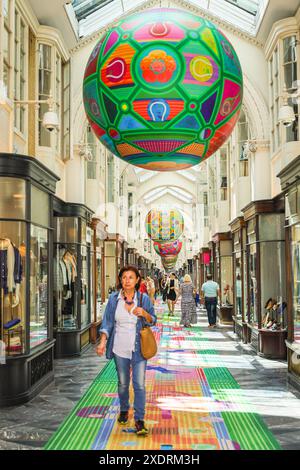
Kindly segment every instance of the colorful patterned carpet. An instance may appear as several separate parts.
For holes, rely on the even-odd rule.
[[[129,427],[119,426],[116,421],[119,413],[117,389],[117,378],[113,361],[109,362],[99,374],[73,410],[46,445],[46,450],[240,450],[278,450],[280,446],[261,418],[249,404],[244,402],[239,385],[224,365],[223,356],[213,348],[223,336],[218,330],[208,330],[203,315],[201,324],[188,329],[180,327],[180,310],[175,311],[175,317],[168,317],[164,307],[159,300],[156,307],[158,322],[154,330],[159,346],[158,355],[148,363],[146,381],[147,397],[146,422],[150,430],[148,437],[137,437],[134,432],[134,424],[132,414]]]

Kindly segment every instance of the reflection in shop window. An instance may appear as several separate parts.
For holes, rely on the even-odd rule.
[[[48,321],[48,236],[47,229],[42,228],[32,225],[31,230],[30,255],[30,347],[31,349],[48,340],[48,331],[47,327]]]
[[[294,341],[299,342],[300,344],[300,223],[291,228],[292,248],[292,270],[293,276],[292,283],[293,301],[294,323]]]

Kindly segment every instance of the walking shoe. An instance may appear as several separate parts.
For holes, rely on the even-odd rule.
[[[137,420],[135,423],[136,430],[136,434],[139,435],[147,435],[149,432],[150,431],[146,428],[143,420]]]
[[[127,411],[123,412],[121,411],[119,416],[118,419],[118,423],[122,425],[126,425],[128,421],[128,413]]]

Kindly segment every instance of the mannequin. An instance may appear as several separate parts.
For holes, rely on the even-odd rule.
[[[2,286],[5,295],[9,294],[9,299],[6,295],[4,302],[4,306],[14,308],[19,305],[20,299],[20,285],[22,273],[22,267],[18,264],[20,260],[16,259],[17,254],[20,256],[19,250],[15,247],[9,238],[0,238],[0,251],[8,253],[6,255],[7,280],[7,284]],[[16,264],[17,266],[17,273],[16,270]]]

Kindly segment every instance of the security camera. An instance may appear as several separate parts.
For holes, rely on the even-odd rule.
[[[295,120],[295,116],[294,111],[292,107],[287,105],[283,105],[280,109],[279,111],[278,120],[280,122],[286,127],[288,127],[292,125],[292,124]]]
[[[49,111],[44,114],[42,126],[50,132],[51,132],[54,130],[59,128],[59,122],[58,117],[56,113],[52,111]]]

